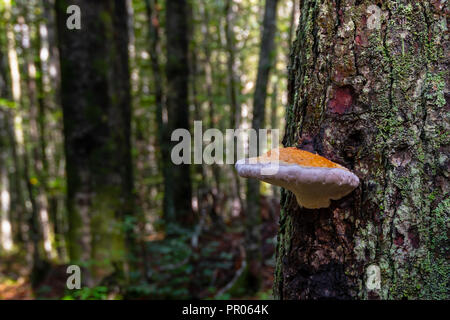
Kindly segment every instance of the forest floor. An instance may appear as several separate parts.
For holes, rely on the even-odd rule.
[[[0,300],[25,300],[33,298],[33,292],[27,276],[28,270],[25,263],[21,263],[20,261],[24,261],[22,257],[14,256],[10,256],[8,257],[1,257],[0,270]]]
[[[152,272],[147,275],[148,283],[134,287],[132,294],[128,294],[126,298],[137,299],[183,299],[187,298],[204,299],[272,299],[272,291],[274,267],[275,241],[279,208],[272,210],[263,210],[262,215],[263,222],[261,226],[262,244],[261,250],[263,259],[261,271],[262,280],[261,289],[257,294],[250,296],[246,295],[243,291],[242,277],[239,277],[245,270],[244,230],[242,230],[242,218],[238,217],[233,221],[228,221],[225,231],[219,232],[213,228],[208,228],[199,235],[197,244],[193,246],[190,238],[182,239],[167,239],[163,236],[151,237],[146,241],[147,253],[147,266]],[[27,276],[28,272],[24,259],[17,256],[3,257],[0,266],[0,300],[55,299],[119,299],[124,298],[124,294],[118,294],[117,281],[112,277],[93,290],[87,291],[82,289],[78,295],[71,295],[66,288],[67,275],[66,270],[67,265],[55,265],[51,267],[41,284],[36,290],[32,289]]]
[[[26,300],[33,299],[33,292],[30,285],[23,276],[16,281],[8,279],[0,282],[0,300]]]

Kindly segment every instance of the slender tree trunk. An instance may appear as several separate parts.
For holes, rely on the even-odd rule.
[[[163,77],[164,77],[161,67],[161,63],[159,58],[162,54],[160,42],[160,18],[158,8],[158,0],[145,0],[146,12],[148,24],[149,48],[151,64],[154,95],[155,97],[156,113],[157,135],[157,141],[160,151],[160,156],[157,160],[159,169],[163,176],[163,190],[164,192],[163,207],[164,214],[174,211],[174,205],[171,194],[171,175],[168,164],[170,160],[170,151],[167,142],[170,138],[167,132],[167,120],[164,116],[164,113],[167,118],[167,110],[164,103]],[[147,249],[146,245],[143,241],[142,248],[145,268],[148,270]],[[148,271],[145,274],[148,281]]]
[[[173,193],[173,178],[170,163],[171,163],[170,154],[170,145],[168,142],[170,138],[169,130],[167,120],[168,115],[166,106],[164,102],[164,97],[163,78],[163,72],[161,69],[161,63],[159,58],[162,54],[160,42],[160,22],[159,13],[157,9],[158,5],[158,0],[146,0],[146,12],[149,23],[149,35],[150,55],[155,97],[157,125],[158,125],[158,142],[161,152],[160,167],[163,174],[164,184],[164,197],[163,201],[164,215],[167,217],[173,217],[175,214],[175,203]]]
[[[198,97],[198,79],[199,75],[198,58],[198,51],[197,44],[195,40],[195,21],[197,18],[194,6],[193,1],[188,1],[189,15],[188,28],[189,38],[188,36],[189,44],[189,64],[190,70],[189,74],[190,78],[190,99],[194,107],[194,121],[203,121],[203,116],[202,107]],[[208,202],[207,203],[209,189],[205,167],[203,164],[197,164],[194,166],[196,175],[200,177],[196,182],[197,212],[200,220],[205,218],[207,214]],[[200,227],[200,223],[199,225],[196,227]]]
[[[188,60],[187,17],[187,5],[186,0],[166,0],[166,18],[167,60],[166,68],[167,88],[167,98],[168,128],[170,135],[173,130],[180,128],[189,130],[190,126],[189,121],[188,88],[189,73]],[[173,223],[189,227],[193,225],[194,221],[191,204],[192,194],[190,172],[190,165],[186,164],[174,165],[170,159],[167,163],[168,169],[172,176],[172,179],[167,186],[170,193],[164,196],[173,198],[169,200],[173,205],[173,212],[166,212],[166,220],[169,224]],[[170,147],[170,151],[177,142],[173,142],[169,139],[164,143]]]
[[[28,196],[28,200],[30,201],[30,211],[26,221],[29,231],[30,247],[30,251],[32,258],[32,267],[30,276],[32,287],[35,288],[41,283],[47,273],[49,266],[47,258],[42,248],[44,244],[43,243],[42,223],[39,214],[39,205],[36,200],[34,192],[34,178],[33,180],[30,173],[31,169],[30,159],[26,149],[23,153],[23,172],[25,181],[25,185]],[[23,144],[26,145],[28,141],[24,137]]]
[[[30,276],[32,285],[35,286],[42,278],[45,274],[47,267],[40,248],[41,247],[38,212],[31,183],[29,157],[27,149],[26,137],[23,130],[24,98],[22,94],[21,83],[21,78],[18,55],[16,49],[16,39],[12,23],[13,19],[10,1],[5,1],[4,16],[6,23],[6,32],[8,56],[11,84],[11,94],[15,107],[14,118],[8,126],[10,139],[12,146],[12,150],[15,167],[15,179],[14,187],[17,192],[17,209],[19,214],[21,237],[26,242],[26,258],[31,271]],[[30,204],[28,211],[25,205],[26,193]]]
[[[166,131],[166,121],[162,113],[166,112],[164,104],[163,85],[162,79],[163,75],[159,58],[162,54],[160,46],[160,21],[157,8],[158,3],[157,0],[145,0],[147,18],[149,25],[149,43],[151,63],[155,96],[156,111],[156,115],[158,127],[158,142],[162,152],[161,163],[162,171],[165,172],[166,168],[165,163],[169,161],[170,157],[170,150],[164,149],[167,141],[170,138]],[[164,177],[166,177],[166,173],[163,173]]]
[[[360,178],[360,185],[354,192],[325,209],[309,210],[299,207],[291,193],[283,191],[274,292],[279,299],[313,299],[324,298],[347,299],[449,299],[448,255],[449,187],[448,173],[449,161],[448,119],[449,99],[449,44],[445,26],[447,7],[440,1],[382,1],[379,8],[371,1],[318,1],[301,1],[301,15],[290,66],[285,146],[296,146],[322,155],[349,168]]]
[[[270,128],[273,129],[277,129],[279,126],[279,118],[277,113],[278,109],[278,78],[272,81],[272,90],[270,102],[271,102],[270,115]],[[273,185],[272,186],[272,190],[273,196],[277,199],[281,198],[280,197],[280,187]],[[279,141],[276,142],[279,143]]]
[[[49,155],[56,153],[61,146],[61,128],[56,123],[52,123],[48,117],[55,108],[56,100],[55,98],[58,91],[59,84],[55,84],[55,88],[53,92],[46,91],[46,83],[50,83],[54,79],[59,82],[58,72],[53,69],[55,64],[53,60],[55,42],[53,29],[54,25],[53,15],[46,13],[44,9],[44,14],[38,17],[43,19],[47,18],[50,20],[45,22],[41,21],[37,23],[36,38],[34,46],[35,50],[35,55],[34,59],[36,67],[36,74],[35,78],[37,94],[37,112],[36,116],[38,135],[38,146],[42,170],[39,171],[40,180],[45,198],[41,197],[43,201],[47,202],[46,206],[48,209],[48,220],[52,228],[47,233],[51,234],[52,246],[56,247],[59,258],[64,258],[65,254],[63,236],[63,232],[60,221],[62,213],[58,201],[58,197],[50,189],[50,180],[54,180],[58,175],[58,157],[54,156],[51,160]],[[51,251],[51,255],[56,257],[56,252]],[[44,3],[44,8],[49,4]]]
[[[33,198],[31,202],[37,206],[34,210],[38,213],[36,229],[42,238],[42,243],[47,261],[55,258],[55,253],[52,241],[54,239],[52,230],[48,207],[47,189],[48,165],[45,150],[45,132],[44,128],[45,110],[45,104],[43,91],[42,74],[42,67],[40,58],[37,59],[38,64],[35,64],[35,48],[38,53],[40,48],[39,31],[34,29],[33,22],[30,18],[29,27],[22,26],[24,39],[33,39],[33,36],[37,35],[37,47],[33,48],[30,43],[28,46],[23,45],[25,77],[28,107],[25,118],[28,120],[29,128],[28,132],[25,136],[29,143],[24,144],[26,149],[25,152],[28,159],[27,161],[29,165],[27,169],[30,181],[29,191],[29,197]]]
[[[234,14],[233,13],[233,0],[227,0],[225,6],[225,28],[226,50],[228,55],[227,60],[228,93],[231,109],[230,128],[239,129],[241,120],[241,106],[239,98],[241,87],[237,67],[236,58],[235,35],[233,31]],[[232,170],[234,186],[234,193],[239,202],[241,211],[244,205],[241,195],[241,185],[239,177],[236,170]]]
[[[213,64],[211,60],[212,57],[211,44],[212,39],[209,28],[211,24],[210,19],[210,9],[205,1],[201,0],[199,3],[199,11],[202,21],[200,25],[200,28],[202,36],[201,46],[204,56],[203,66],[204,70],[204,77],[207,104],[208,126],[210,128],[216,128],[221,125],[216,120],[217,110],[217,106],[214,102],[213,82],[214,76]],[[207,183],[207,172],[203,164],[202,167],[204,178],[202,182],[202,186],[203,190],[200,196],[205,207],[208,205],[209,209],[204,209],[208,212],[213,224],[213,228],[223,231],[224,227],[223,220],[219,213],[220,211],[220,205],[223,195],[221,188],[221,167],[215,163],[209,166],[213,180],[213,183]],[[208,200],[212,200],[212,204],[208,204]],[[190,54],[194,57],[194,51]]]
[[[274,53],[274,38],[276,30],[276,11],[278,0],[266,0],[263,23],[261,45],[258,67],[258,71],[254,95],[252,127],[258,133],[259,129],[263,128],[265,121],[265,108],[269,76],[269,72],[272,66]],[[260,184],[258,180],[253,179],[249,179],[247,185],[246,227],[246,238],[247,260],[249,270],[248,277],[248,290],[256,292],[260,286],[261,249],[260,222]]]
[[[214,102],[213,81],[214,76],[213,63],[211,60],[211,44],[212,38],[209,30],[210,24],[210,13],[205,0],[201,0],[199,4],[200,13],[203,18],[201,29],[203,37],[202,46],[203,52],[205,56],[204,67],[205,83],[207,102],[208,108],[209,128],[217,128],[218,124],[216,120],[217,115],[216,110],[217,106]],[[211,170],[215,185],[215,189],[211,192],[214,199],[219,199],[221,192],[220,188],[221,172],[220,167],[216,164],[211,164]]]
[[[67,1],[57,0],[56,4],[60,53],[61,75],[61,94],[63,107],[68,201],[70,258],[73,263],[97,262],[90,269],[92,284],[118,269],[122,270],[125,262],[131,260],[130,254],[134,254],[133,228],[135,221],[133,214],[133,187],[130,138],[130,129],[131,115],[128,52],[128,35],[126,2],[121,0],[89,1]],[[66,26],[66,7],[71,4],[79,5],[82,13],[81,30],[69,30]]]
[[[2,112],[2,121],[1,125],[2,133],[2,151],[0,156],[3,156],[0,167],[9,165],[13,169],[8,180],[9,204],[11,223],[11,232],[13,236],[13,241],[21,245],[25,243],[26,236],[23,232],[23,221],[24,203],[22,189],[20,185],[22,177],[22,173],[17,153],[17,147],[12,120],[13,118],[13,110],[3,102],[0,105],[0,112]],[[9,75],[9,65],[8,52],[3,52],[0,48],[0,98],[13,105],[12,95],[11,78]],[[1,45],[9,51],[8,43],[8,39],[0,39]],[[2,27],[1,31],[7,32],[7,24]],[[9,150],[7,154],[6,150]]]
[[[233,7],[233,0],[227,0],[225,6],[225,20],[226,50],[228,55],[227,64],[227,68],[229,92],[231,111],[230,124],[230,128],[239,128],[240,122],[241,112],[241,108],[239,100],[240,88],[239,78],[236,61],[235,54],[236,50],[235,45],[235,36],[233,30],[234,15],[232,5]]]
[[[46,39],[48,42],[48,70],[50,78],[52,82],[52,88],[54,95],[54,99],[53,103],[59,102],[60,94],[60,77],[59,54],[56,30],[57,29],[56,22],[56,18],[54,8],[54,4],[56,0],[42,0],[43,4],[42,8],[43,22],[46,27]]]
[[[11,209],[11,193],[12,187],[10,179],[12,176],[7,168],[11,168],[11,152],[12,146],[9,137],[9,108],[2,100],[0,103],[0,250],[8,252],[12,250],[13,246],[13,216]],[[10,97],[10,93],[8,71],[8,61],[6,52],[3,51],[3,48],[7,47],[3,37],[0,37],[0,99],[9,101]],[[1,23],[0,28],[0,32],[6,31]]]
[[[4,106],[0,105],[0,253],[6,252],[6,253],[10,252],[13,248],[12,219],[12,215],[10,210],[11,206],[10,185],[10,176],[8,168],[10,168],[10,151],[11,149],[8,132],[8,127],[9,123],[8,118],[8,110],[3,110]]]
[[[14,169],[9,183],[10,197],[10,205],[13,239],[17,244],[24,245],[27,239],[24,220],[24,211],[25,213],[24,199],[21,184],[23,176],[19,158],[17,152],[17,146],[13,123],[14,113],[8,106],[2,105],[4,115],[3,120],[3,132],[7,135],[4,139],[10,143],[5,143],[10,149],[11,162]],[[11,73],[12,69],[18,71],[17,56],[15,53],[15,42],[13,38],[14,34],[12,30],[10,19],[11,19],[10,7],[6,5],[0,13],[4,19],[4,23],[1,26],[1,31],[5,33],[5,38],[0,39],[2,47],[5,51],[0,50],[0,98],[4,99],[13,104],[18,96],[18,87],[20,84],[17,79],[18,73]],[[15,64],[12,63],[11,58],[15,58]]]
[[[293,39],[294,34],[295,30],[298,7],[299,3],[298,0],[292,0],[291,3],[292,8],[289,25],[288,44],[288,48],[289,48],[287,56],[287,62],[289,61],[290,57],[290,53],[292,49]]]
[[[40,122],[40,126],[45,125],[40,132],[45,132],[45,140],[41,144],[41,148],[48,151],[46,156],[48,165],[46,171],[48,176],[47,187],[49,192],[48,197],[50,217],[54,228],[55,243],[60,261],[66,261],[68,257],[65,235],[67,225],[64,198],[63,193],[60,187],[52,191],[50,185],[50,180],[59,181],[64,179],[64,168],[63,127],[61,121],[53,121],[47,116],[58,113],[60,97],[60,77],[59,54],[57,45],[56,20],[54,6],[55,0],[42,0],[42,12],[40,17],[42,21],[39,22],[39,45],[40,51],[37,64],[41,66],[41,76],[39,80],[43,82],[42,95],[45,96],[45,106],[44,110],[47,115],[46,121]],[[51,83],[51,87],[47,85]]]

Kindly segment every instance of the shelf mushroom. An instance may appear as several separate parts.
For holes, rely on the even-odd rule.
[[[330,200],[337,200],[345,196],[355,189],[359,184],[359,178],[346,168],[323,157],[309,152],[292,147],[274,149],[259,157],[255,158],[242,159],[236,162],[235,166],[239,175],[246,178],[255,178],[273,185],[280,186],[293,192],[299,205],[309,209],[326,208],[330,206]]]

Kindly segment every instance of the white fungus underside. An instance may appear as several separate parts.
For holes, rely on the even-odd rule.
[[[276,163],[248,163],[248,159],[238,160],[235,166],[239,175],[246,178],[255,178],[268,183],[282,187],[289,190],[295,194],[298,204],[303,207],[313,209],[330,207],[330,200],[337,200],[345,196],[355,189],[359,184],[359,178],[347,169],[316,167],[306,167],[294,164]],[[266,175],[262,173],[273,172],[278,168],[277,173],[270,175]]]

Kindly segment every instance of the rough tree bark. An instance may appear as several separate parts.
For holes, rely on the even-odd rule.
[[[354,192],[325,209],[309,210],[298,207],[291,193],[283,191],[274,292],[279,299],[307,299],[324,298],[355,299],[448,298],[448,267],[449,167],[449,76],[449,45],[446,21],[448,10],[441,1],[406,1],[302,0],[301,15],[289,68],[289,103],[287,107],[287,123],[284,144],[315,152],[347,167],[360,177],[361,184]]]
[[[126,227],[133,224],[132,168],[131,161],[130,132],[131,113],[128,56],[128,35],[126,2],[121,0],[95,1],[86,0],[78,1],[56,1],[61,71],[61,94],[63,110],[68,197],[70,258],[72,262],[89,263],[91,274],[91,283],[95,283],[115,270],[121,269],[127,258],[125,254],[125,243],[132,245],[132,230]],[[81,30],[71,30],[66,27],[66,7],[71,4],[79,5],[82,13]]]

